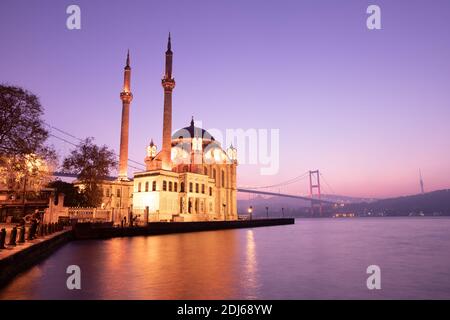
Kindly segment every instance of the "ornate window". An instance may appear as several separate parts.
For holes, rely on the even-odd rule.
[[[212,187],[209,187],[209,195],[212,196]]]
[[[171,181],[169,183],[169,191],[171,192],[172,191],[172,187],[173,185]]]
[[[167,191],[167,181],[164,180],[163,183],[163,191]]]
[[[203,195],[205,192],[205,186],[203,183],[201,189]]]
[[[177,182],[174,182],[174,192],[178,192],[178,191],[177,188],[178,190],[178,186]]]
[[[156,181],[153,181],[152,184],[152,191],[156,191]]]
[[[183,192],[181,193],[185,192],[184,188],[185,190],[184,186],[184,182],[181,182],[180,187],[180,192]]]
[[[141,182],[139,182],[138,185],[138,192],[141,192]]]
[[[199,185],[200,184],[196,183],[195,190],[196,193],[199,193]]]
[[[193,190],[193,184],[191,181],[189,184],[189,192],[191,192],[192,194]]]
[[[147,182],[149,181],[145,182],[145,192],[148,192],[149,190],[149,182]]]

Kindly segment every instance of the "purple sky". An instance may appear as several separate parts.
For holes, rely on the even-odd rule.
[[[260,166],[241,165],[238,170],[238,185],[265,185],[284,181],[311,169],[320,169],[336,193],[345,195],[381,197],[415,193],[419,191],[418,170],[422,169],[426,191],[450,187],[450,39],[450,4],[449,0],[421,1],[333,1],[318,0],[274,1],[233,0],[157,1],[41,1],[1,0],[0,5],[1,42],[0,81],[25,87],[39,96],[46,112],[45,121],[79,137],[94,136],[98,144],[106,144],[118,151],[121,108],[120,94],[126,50],[131,49],[133,102],[131,108],[130,158],[143,162],[146,147],[151,137],[161,146],[163,92],[160,81],[163,71],[165,45],[168,31],[172,32],[174,59],[174,73],[177,83],[173,98],[173,129],[188,125],[191,115],[202,121],[205,128],[280,128],[280,173],[274,176],[260,176]],[[369,4],[378,4],[382,11],[382,31],[369,31],[366,27],[366,9]],[[71,31],[66,28],[66,8],[70,3],[81,6],[82,30]],[[307,182],[302,182],[279,190],[291,193],[307,193]],[[63,156],[71,147],[52,140]]]

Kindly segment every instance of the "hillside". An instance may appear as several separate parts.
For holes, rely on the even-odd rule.
[[[429,216],[450,215],[450,189],[445,189],[422,194],[383,199],[378,200],[372,199],[366,199],[329,195],[323,195],[322,199],[344,203],[345,207],[339,207],[338,209],[324,208],[324,214],[329,216],[337,212],[354,213],[360,216],[394,216],[425,215]],[[269,207],[269,216],[282,216],[282,207],[286,216],[310,216],[310,202],[302,200],[282,197],[266,197],[258,196],[248,200],[238,200],[238,210],[239,214],[246,214],[248,207],[252,205],[255,216],[266,216],[266,207]]]
[[[423,194],[384,199],[368,203],[369,202],[364,202],[352,204],[346,206],[346,211],[354,211],[361,215],[384,213],[386,215],[399,215],[403,216],[412,215],[417,215],[421,213],[428,215],[450,215],[450,189],[440,190]]]

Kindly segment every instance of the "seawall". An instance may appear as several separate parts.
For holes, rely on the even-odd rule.
[[[125,237],[145,235],[157,235],[179,233],[207,231],[243,228],[262,227],[282,225],[295,224],[295,218],[275,218],[273,219],[242,220],[234,221],[193,222],[159,222],[149,223],[148,226],[132,227],[118,227],[93,225],[89,223],[77,224],[74,228],[74,235],[75,239],[103,239],[117,237]]]
[[[8,254],[0,259],[0,288],[4,285],[19,273],[28,269],[55,251],[59,247],[73,238],[72,230],[65,230],[57,233],[50,238],[41,240],[37,240],[37,242],[31,243],[22,248],[19,248],[20,245],[16,245],[19,250],[11,249],[11,254]],[[8,250],[9,249],[4,249],[1,251]]]

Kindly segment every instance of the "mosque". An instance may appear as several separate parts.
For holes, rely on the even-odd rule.
[[[175,87],[175,80],[172,75],[173,51],[172,53],[170,33],[165,54],[165,71],[162,83],[164,94],[164,103],[161,150],[158,150],[152,139],[146,150],[145,164],[146,170],[141,172],[135,172],[132,180],[128,178],[129,113],[133,95],[131,91],[131,73],[130,58],[128,53],[124,70],[124,83],[120,98],[122,102],[122,112],[119,163],[119,174],[116,180],[106,181],[102,184],[103,192],[103,208],[113,210],[113,221],[117,222],[128,216],[142,222],[157,221],[196,221],[237,220],[236,179],[237,156],[236,149],[231,146],[225,151],[209,132],[196,126],[193,118],[189,125],[172,133],[172,93]]]

